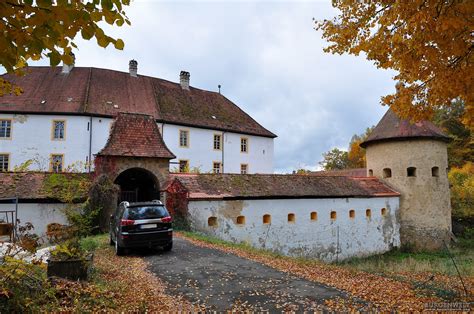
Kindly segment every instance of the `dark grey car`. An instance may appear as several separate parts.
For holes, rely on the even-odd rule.
[[[173,240],[172,218],[163,204],[159,201],[152,201],[150,202],[133,203],[125,202],[120,203],[115,212],[110,218],[110,244],[115,246],[115,251],[117,255],[124,255],[126,248],[153,247],[161,247],[166,251],[172,250]]]

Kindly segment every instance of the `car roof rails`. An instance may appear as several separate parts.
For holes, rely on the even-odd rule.
[[[162,205],[164,204],[159,200],[152,200],[153,203],[156,203]]]

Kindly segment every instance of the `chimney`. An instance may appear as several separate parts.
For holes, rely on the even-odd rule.
[[[69,74],[72,70],[75,64],[75,57],[74,53],[71,52],[70,55],[72,57],[72,61],[71,65],[68,65],[63,62],[63,66],[62,71],[63,74]]]
[[[190,73],[185,71],[181,71],[180,74],[180,84],[182,88],[182,89],[186,90],[190,90],[189,85],[190,77]]]
[[[137,61],[132,59],[132,60],[129,61],[129,72],[130,76],[135,77],[137,77],[137,73],[138,65]]]

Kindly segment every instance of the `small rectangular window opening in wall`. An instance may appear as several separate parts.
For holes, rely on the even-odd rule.
[[[408,167],[407,170],[407,176],[410,177],[416,177],[416,168],[414,167]]]
[[[373,170],[371,169],[369,169],[368,174],[369,176],[373,176]]]
[[[381,214],[382,216],[386,216],[387,212],[387,209],[386,208],[382,208],[381,210]]]
[[[432,170],[432,176],[435,177],[439,177],[439,167],[432,167],[431,172]]]
[[[384,168],[383,171],[383,178],[390,178],[392,176],[392,172],[390,168]]]
[[[263,216],[263,224],[270,224],[271,222],[271,215],[267,214],[266,214],[264,215]]]
[[[294,213],[290,213],[289,215],[288,213],[288,222],[290,223],[294,223],[295,221],[295,215]]]
[[[331,220],[336,220],[337,216],[336,211],[331,211],[330,216]]]
[[[349,212],[349,217],[352,219],[356,218],[355,217],[355,210],[351,209]]]
[[[245,225],[245,216],[238,216],[236,219],[237,226],[238,225]]]
[[[212,216],[208,218],[208,226],[213,227],[217,227],[218,223],[217,222],[217,217],[213,216]]]
[[[317,212],[311,212],[310,215],[310,220],[313,221],[317,221]]]
[[[371,217],[371,209],[366,209],[366,217],[370,219]]]

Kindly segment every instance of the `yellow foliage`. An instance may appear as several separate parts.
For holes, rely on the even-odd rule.
[[[121,26],[125,23],[131,25],[123,9],[123,5],[129,5],[130,0],[75,1],[67,1],[61,0],[55,1],[9,0],[0,2],[0,10],[1,14],[0,25],[0,52],[0,65],[4,67],[8,73],[14,73],[20,75],[24,74],[23,70],[27,65],[29,60],[38,60],[44,57],[49,58],[51,66],[56,66],[62,61],[67,64],[73,63],[71,55],[72,49],[77,47],[74,41],[77,34],[81,33],[82,37],[87,40],[95,37],[100,47],[107,47],[111,42],[118,50],[123,50],[124,44],[122,40],[113,38],[105,34],[98,24],[104,20],[107,24]],[[21,88],[10,83],[0,78],[0,96],[13,93],[17,95],[21,93]]]
[[[460,99],[466,104],[466,108],[463,123],[474,130],[474,70],[473,66],[474,56],[474,47],[472,37],[474,26],[474,1],[470,0],[449,1],[429,0],[397,0],[355,1],[333,0],[333,6],[341,11],[334,19],[316,22],[316,29],[322,30],[324,38],[331,43],[324,51],[339,54],[347,53],[357,55],[362,52],[380,68],[398,71],[394,78],[397,82],[396,93],[382,97],[382,104],[390,106],[400,117],[415,120],[431,118],[435,110],[444,107],[450,107],[453,100]]]
[[[474,217],[474,164],[471,162],[467,162],[463,167],[459,168],[452,168],[449,172],[448,177],[450,182],[451,188],[451,198],[453,213],[453,217]]]

